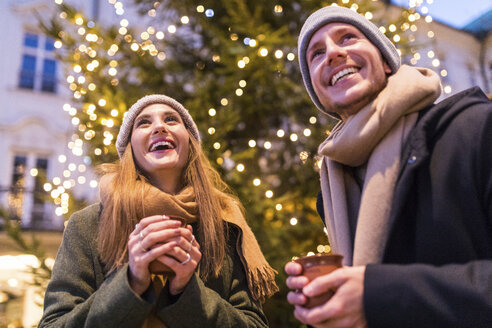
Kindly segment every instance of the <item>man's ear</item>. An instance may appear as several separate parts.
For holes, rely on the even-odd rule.
[[[383,63],[384,72],[387,74],[391,74],[392,72],[392,71],[387,62],[385,60]]]

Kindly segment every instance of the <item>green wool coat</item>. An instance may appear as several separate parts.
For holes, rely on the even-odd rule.
[[[141,296],[134,293],[130,287],[127,274],[128,264],[106,277],[99,257],[96,238],[100,211],[100,204],[94,204],[76,213],[71,217],[65,230],[62,243],[58,252],[53,271],[45,296],[43,316],[38,327],[120,327],[140,327],[152,311],[170,328],[179,327],[268,327],[267,321],[259,302],[255,301],[250,295],[243,266],[235,249],[237,234],[231,233],[229,237],[229,248],[222,271],[218,278],[211,278],[205,282],[195,273],[181,295],[177,298],[172,296],[166,285],[157,299],[151,288]]]

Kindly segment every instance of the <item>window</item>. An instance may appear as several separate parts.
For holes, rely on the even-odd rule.
[[[27,159],[25,156],[15,156],[13,166],[12,182],[10,187],[9,202],[9,208],[14,219],[19,220],[21,219],[23,212],[24,195],[25,179],[25,174]]]
[[[22,62],[19,78],[19,88],[38,90],[45,92],[55,93],[57,85],[57,63],[54,57],[54,40],[44,35],[40,35],[27,32],[24,35]]]
[[[46,181],[46,177],[48,166],[48,160],[44,158],[37,158],[36,163],[35,170],[31,173],[34,177],[33,199],[33,203],[31,219],[31,224],[33,228],[39,228],[43,226],[43,222],[45,213],[45,204],[47,197],[47,193],[44,191],[43,186]]]
[[[48,193],[43,189],[47,178],[48,166],[49,162],[47,158],[28,155],[16,155],[13,160],[11,184],[9,188],[8,201],[9,208],[12,218],[21,221],[23,225],[36,229],[42,229],[49,228],[51,223],[46,221]]]
[[[41,85],[41,89],[42,91],[51,92],[55,92],[56,88],[56,61],[51,59],[44,59],[43,66],[43,71]]]
[[[20,80],[19,85],[21,88],[34,89],[34,82],[36,67],[36,57],[31,55],[26,55],[26,53],[23,57],[22,64],[22,68],[20,76]]]

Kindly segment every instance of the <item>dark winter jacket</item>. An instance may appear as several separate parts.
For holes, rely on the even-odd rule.
[[[74,214],[68,222],[53,270],[52,278],[48,286],[45,297],[45,309],[39,327],[105,327],[140,327],[153,310],[168,328],[179,327],[267,327],[267,322],[259,303],[252,299],[247,284],[243,266],[235,250],[236,234],[232,226],[230,230],[229,249],[222,271],[218,278],[212,278],[205,282],[195,273],[181,295],[177,299],[170,294],[168,289],[164,287],[158,299],[150,293],[146,292],[144,298],[136,294],[130,288],[127,275],[128,265],[123,266],[120,270],[105,278],[103,267],[98,254],[96,239],[100,205],[93,205]]]
[[[421,112],[419,120],[407,140],[402,153],[402,164],[395,190],[390,222],[393,222],[382,264],[369,264],[366,269],[364,287],[364,310],[369,327],[492,327],[492,104],[479,88],[472,88],[455,95]]]

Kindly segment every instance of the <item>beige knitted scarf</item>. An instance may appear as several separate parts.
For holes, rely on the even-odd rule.
[[[392,222],[389,222],[394,190],[399,170],[402,147],[410,131],[417,121],[418,111],[431,104],[439,97],[441,90],[440,80],[436,73],[428,69],[403,65],[395,74],[389,77],[387,85],[372,102],[345,121],[341,121],[333,130],[329,137],[320,145],[319,152],[323,157],[320,174],[326,227],[333,251],[344,255],[344,265],[362,265],[381,262]],[[358,184],[353,174],[353,168],[365,169],[362,186]],[[356,222],[355,237],[351,237],[350,222]]]
[[[279,290],[275,282],[275,274],[277,273],[267,262],[250,227],[248,225],[239,206],[235,202],[231,200],[223,210],[223,219],[239,228],[240,232],[238,239],[235,245],[245,270],[248,287],[254,299],[263,301]],[[136,190],[143,190],[144,195],[133,195],[139,199],[142,199],[144,217],[146,216],[159,215],[178,216],[186,219],[187,223],[193,223],[199,221],[200,217],[194,191],[192,187],[186,187],[180,193],[173,195],[164,192],[150,184],[139,179],[136,184],[143,184],[142,188],[136,188]],[[100,198],[103,203],[111,200],[110,194],[113,187],[113,174],[107,174],[100,180]]]

